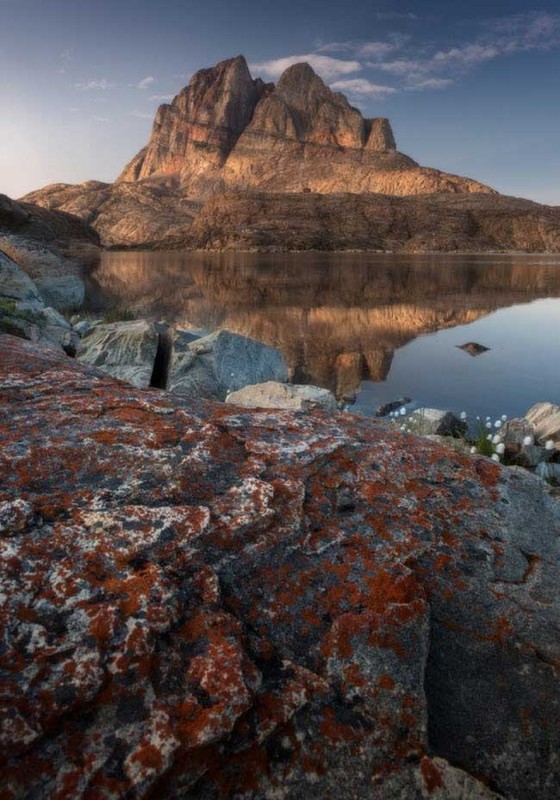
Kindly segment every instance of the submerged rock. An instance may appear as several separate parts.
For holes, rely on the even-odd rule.
[[[97,367],[110,376],[126,381],[139,388],[148,388],[151,384],[159,341],[159,334],[155,324],[144,320],[134,320],[96,325],[91,330],[87,331],[79,342],[76,355],[77,359],[85,364]]]
[[[272,408],[299,411],[306,411],[316,408],[320,408],[331,413],[336,413],[338,409],[337,401],[333,393],[326,389],[308,385],[301,385],[285,384],[273,381],[269,381],[260,384],[252,385],[231,393],[226,398],[226,403],[252,408]]]
[[[477,356],[484,353],[489,351],[490,348],[475,342],[469,342],[464,344],[456,347],[463,350],[472,356]]]
[[[506,797],[512,800],[558,800],[560,681],[560,509],[536,476],[470,456],[357,416],[242,410],[221,404],[196,404],[187,412],[180,397],[139,391],[94,369],[13,337],[0,336],[0,563],[0,750],[3,796],[45,798],[264,798],[402,800]]]
[[[253,339],[224,330],[220,330],[206,336],[189,341],[182,332],[177,332],[173,339],[171,362],[169,372],[168,387],[169,391],[195,398],[211,398],[223,400],[229,392],[236,391],[246,386],[267,381],[288,381],[288,371],[282,355],[277,349],[260,343]]]

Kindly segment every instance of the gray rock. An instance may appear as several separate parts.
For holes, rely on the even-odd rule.
[[[173,338],[173,350],[169,372],[168,389],[173,392],[191,397],[224,399],[229,392],[236,391],[246,386],[272,380],[284,382],[288,377],[288,371],[282,355],[278,350],[241,335],[222,330],[190,342],[184,331],[177,331]]]
[[[392,412],[399,409],[407,404],[411,402],[411,398],[407,397],[403,397],[387,403],[377,408],[375,414],[377,417],[381,417],[386,416]]]
[[[11,259],[0,251],[0,330],[4,331],[28,340],[63,349],[70,354],[75,353],[78,338],[67,321],[54,309],[46,306],[35,284],[23,270]]]
[[[36,278],[35,282],[46,302],[53,307],[61,310],[78,308],[83,305],[85,294],[85,286],[81,278],[76,275],[68,275],[64,276],[54,276],[47,278]]]
[[[548,481],[553,481],[560,484],[560,463],[550,463],[542,462],[537,465],[535,472],[538,476]]]
[[[247,386],[226,396],[226,403],[247,407],[258,408],[272,408],[299,411],[303,411],[320,408],[330,413],[336,413],[338,409],[336,398],[329,390],[315,386],[286,384],[274,381],[270,381],[259,384]]]
[[[80,338],[86,335],[93,328],[93,324],[88,320],[81,320],[73,326],[75,331]]]
[[[423,435],[458,436],[465,435],[468,429],[466,422],[461,420],[451,412],[432,408],[420,408],[411,413],[407,418],[409,424],[414,432]]]
[[[159,335],[155,325],[144,320],[137,320],[96,325],[79,341],[76,356],[79,361],[97,367],[113,377],[126,381],[139,388],[150,387],[158,347]]]
[[[535,435],[538,440],[542,442],[551,439],[555,444],[555,449],[560,449],[560,406],[549,402],[540,402],[531,407],[525,415],[525,419],[534,426]]]

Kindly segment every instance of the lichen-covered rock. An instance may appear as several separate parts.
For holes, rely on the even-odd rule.
[[[269,381],[288,381],[288,371],[280,351],[250,338],[224,330],[220,330],[201,338],[184,331],[179,331],[173,336],[172,351],[167,387],[170,391],[193,398],[211,398],[223,400],[229,392],[236,391],[246,386]]]
[[[135,320],[96,325],[84,334],[79,343],[76,356],[79,361],[97,367],[109,375],[126,381],[139,388],[149,388],[152,379],[159,340],[159,334],[155,324],[144,320]]]
[[[480,800],[500,795],[511,800],[557,800],[560,777],[560,636],[560,509],[536,476],[473,457],[360,417],[247,410],[211,403],[191,403],[187,412],[181,397],[139,390],[28,342],[2,335],[0,374],[0,753],[3,798],[205,798],[385,800]]]
[[[335,413],[338,409],[336,398],[329,390],[319,387],[307,385],[296,385],[286,384],[275,381],[268,381],[263,383],[247,386],[228,395],[226,399],[226,403],[252,408],[272,408],[299,411],[305,411],[320,408],[330,413]]]

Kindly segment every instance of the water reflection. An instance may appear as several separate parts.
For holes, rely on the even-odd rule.
[[[543,298],[560,297],[560,256],[488,256],[324,254],[197,254],[178,252],[106,252],[99,267],[90,275],[88,293],[90,307],[125,306],[145,315],[196,327],[224,327],[281,348],[296,380],[326,386],[342,396],[356,391],[365,380],[370,396],[374,385],[384,382],[379,398],[392,391],[391,376],[395,352],[419,336],[471,324],[495,311]],[[453,356],[469,372],[469,356],[458,350]],[[541,341],[541,346],[558,356],[558,337],[552,342]],[[416,354],[416,363],[422,362],[422,350]],[[492,340],[481,342],[492,348]],[[413,385],[406,392],[415,394]]]

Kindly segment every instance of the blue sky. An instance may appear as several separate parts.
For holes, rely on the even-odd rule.
[[[51,182],[75,182],[91,179],[111,180],[148,138],[154,110],[179,90],[195,70],[243,52],[254,74],[275,81],[283,67],[297,60],[308,60],[327,82],[347,95],[366,115],[390,117],[399,149],[422,163],[482,180],[503,192],[560,205],[560,7],[558,0],[531,5],[517,0],[394,2],[382,0],[296,0],[11,0],[0,0],[0,191],[17,196]]]

